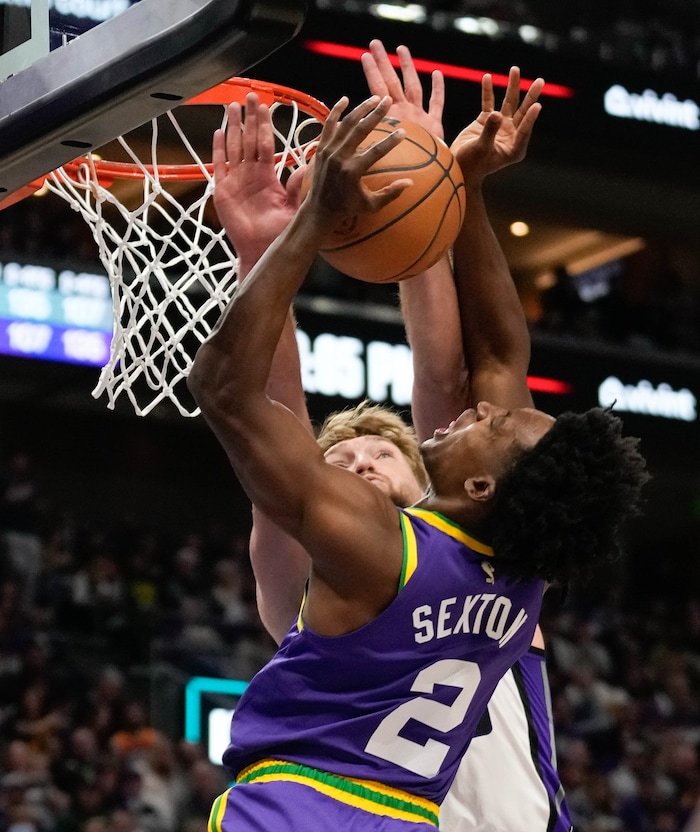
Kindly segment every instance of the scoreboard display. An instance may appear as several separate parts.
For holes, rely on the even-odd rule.
[[[106,275],[57,269],[51,266],[11,261],[0,263],[0,353],[9,355],[91,365],[100,367],[105,364],[109,356],[112,329],[112,306],[109,281]]]

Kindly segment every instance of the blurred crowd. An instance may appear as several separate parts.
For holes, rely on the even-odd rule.
[[[543,621],[548,644],[548,659],[559,769],[576,829],[581,832],[689,832],[700,819],[691,820],[700,803],[700,603],[695,599],[676,605],[660,597],[648,608],[602,603],[566,606]]]
[[[224,540],[205,531],[179,531],[170,535],[117,519],[113,528],[95,528],[88,518],[60,509],[44,494],[28,453],[18,451],[6,462],[0,494],[0,831],[5,832],[206,832],[211,802],[229,786],[222,768],[210,761],[203,744],[185,742],[181,709],[170,719],[155,676],[168,677],[183,700],[184,683],[191,674],[249,679],[275,651],[257,616],[245,538]]]
[[[223,539],[204,530],[157,531],[134,522],[116,521],[112,528],[98,528],[77,510],[55,509],[42,495],[41,480],[26,452],[15,452],[5,462],[0,493],[0,830],[11,832],[205,832],[211,801],[227,787],[226,776],[201,744],[185,742],[182,718],[164,719],[169,708],[155,677],[165,675],[182,684],[192,674],[248,680],[275,651],[257,616],[245,535]],[[700,812],[700,605],[691,585],[653,587],[653,579],[622,592],[618,581],[565,598],[553,591],[543,614],[560,772],[578,832],[697,832]]]

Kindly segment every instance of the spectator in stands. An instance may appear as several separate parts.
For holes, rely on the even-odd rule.
[[[120,721],[120,726],[110,739],[110,748],[125,764],[142,757],[158,739],[158,734],[148,723],[146,710],[142,702],[132,698],[124,704]]]
[[[16,451],[11,457],[0,481],[0,519],[1,541],[10,562],[21,583],[23,601],[28,604],[33,601],[36,583],[41,569],[42,542],[41,535],[42,513],[44,509],[39,482],[34,467],[31,455],[25,451]]]
[[[19,587],[15,579],[7,578],[0,583],[0,739],[5,731],[4,724],[14,710],[21,696],[25,655],[31,643],[32,637],[24,612],[18,603],[19,595]]]
[[[62,733],[68,724],[70,704],[61,696],[57,697],[43,679],[31,683],[23,690],[16,714],[8,730],[12,738],[26,742],[37,752],[48,755],[51,751],[54,739]]]
[[[151,816],[150,825],[159,832],[176,832],[181,819],[187,793],[187,783],[184,771],[180,768],[172,742],[157,732],[153,740],[143,754],[131,759],[129,766],[139,773],[141,779],[139,794],[142,814],[146,813]]]
[[[234,640],[241,632],[245,632],[250,627],[250,619],[249,610],[243,598],[243,571],[240,563],[232,558],[223,558],[216,563],[213,570],[213,584],[209,590],[210,610],[217,624],[217,629],[227,639]]]
[[[228,782],[222,768],[213,764],[207,759],[202,758],[194,761],[190,767],[186,770],[188,778],[187,799],[181,815],[186,819],[194,820],[208,817],[210,811],[214,801],[226,788]]]
[[[163,604],[168,609],[178,609],[184,597],[201,597],[206,591],[208,578],[205,566],[204,549],[204,542],[202,537],[199,533],[191,532],[186,535],[181,544],[176,550],[173,563],[168,567],[163,588]]]
[[[52,770],[53,781],[60,790],[69,794],[73,793],[83,781],[97,781],[102,755],[100,750],[97,736],[93,729],[86,726],[78,726],[69,732],[65,748],[59,758],[54,763]]]

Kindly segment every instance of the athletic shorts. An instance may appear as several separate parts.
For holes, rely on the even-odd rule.
[[[437,805],[367,781],[350,781],[300,766],[274,760],[273,769],[265,761],[249,768],[260,772],[252,782],[237,782],[214,802],[209,821],[209,832],[319,832],[437,832]],[[315,776],[308,778],[308,772],[315,772]]]

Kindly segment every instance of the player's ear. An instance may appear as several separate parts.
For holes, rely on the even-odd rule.
[[[464,489],[469,498],[477,502],[486,502],[494,497],[496,489],[496,481],[494,477],[487,474],[475,477],[471,477],[464,481]]]

